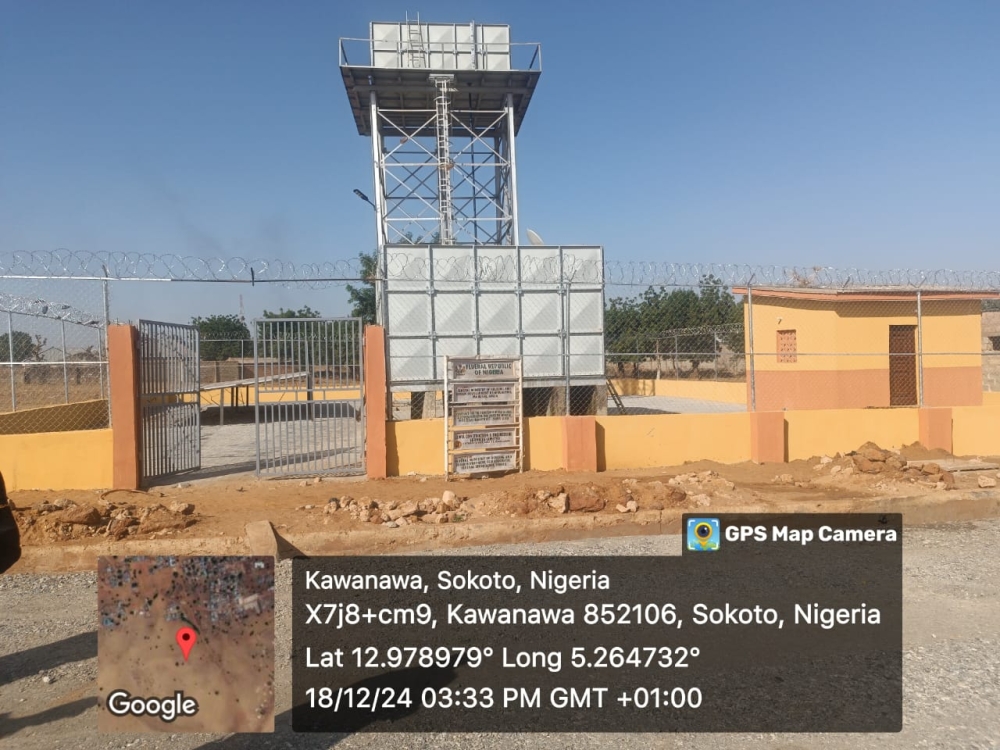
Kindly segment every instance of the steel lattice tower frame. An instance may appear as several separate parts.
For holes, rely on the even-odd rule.
[[[467,24],[429,24],[418,22],[372,23],[368,39],[340,39],[340,68],[359,134],[371,138],[375,207],[380,262],[385,264],[387,246],[413,244],[517,245],[519,241],[515,139],[541,72],[540,44],[511,44],[508,26]],[[348,52],[363,63],[349,61]]]

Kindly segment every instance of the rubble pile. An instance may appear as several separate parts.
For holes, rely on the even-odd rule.
[[[485,518],[501,516],[518,517],[558,514],[588,514],[605,512],[636,513],[640,510],[662,510],[668,507],[708,506],[708,494],[735,490],[735,485],[711,470],[658,480],[623,479],[620,486],[611,488],[588,484],[569,486],[555,485],[542,489],[533,488],[514,492],[498,490],[470,498],[457,496],[453,491],[445,490],[440,497],[428,497],[422,500],[384,500],[367,497],[331,497],[325,504],[297,506],[297,510],[319,512],[326,516],[346,515],[356,522],[394,528],[415,524],[441,524],[462,522],[474,516]],[[323,523],[330,524],[334,518],[325,518]]]
[[[864,444],[850,455],[853,466],[859,474],[877,475],[881,478],[900,481],[906,480],[939,489],[950,490],[955,488],[955,477],[953,473],[943,470],[938,464],[931,461],[924,462],[919,466],[909,466],[907,461],[896,452],[883,449],[872,442]]]
[[[367,497],[355,498],[348,496],[330,498],[322,510],[326,516],[340,512],[348,514],[356,521],[395,528],[415,523],[439,524],[464,520],[469,510],[462,511],[466,501],[460,499],[451,491],[445,491],[441,497],[429,497],[419,501],[380,500]],[[300,510],[312,510],[315,506],[308,505],[299,507]]]
[[[15,508],[15,515],[24,541],[32,544],[100,537],[120,540],[129,537],[165,536],[185,529],[198,522],[193,504],[174,501],[167,506],[157,503],[146,506],[130,503],[117,503],[102,499],[93,505],[66,499],[57,499],[22,508]]]

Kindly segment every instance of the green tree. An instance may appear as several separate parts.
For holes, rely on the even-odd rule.
[[[275,319],[318,318],[322,316],[318,310],[314,310],[307,305],[297,310],[281,308],[276,312],[264,310],[261,316],[266,319]]]
[[[21,331],[13,331],[12,334],[5,333],[0,336],[0,361],[7,362],[17,362],[40,361],[41,347],[29,333]],[[13,344],[13,359],[11,355],[11,340]]]
[[[377,257],[376,253],[360,253],[359,256],[363,286],[357,287],[347,283],[346,287],[351,305],[351,316],[360,318],[365,325],[374,324],[376,320],[376,292],[374,281],[378,274]]]
[[[219,314],[203,317],[193,317],[191,323],[198,328],[200,336],[200,356],[202,360],[219,361],[232,357],[251,356],[253,351],[251,333],[242,318],[234,314]]]
[[[328,330],[331,324],[303,324],[300,320],[321,318],[321,313],[306,305],[298,309],[286,309],[282,307],[276,312],[264,310],[262,314],[263,320],[257,322],[257,331],[259,355],[263,358],[276,358],[280,363],[293,362],[304,366],[306,362],[317,363],[330,360],[333,335]]]
[[[640,329],[640,301],[632,298],[615,297],[607,302],[604,319],[604,334],[607,360],[616,366],[619,376],[623,376],[626,363],[633,363],[636,367],[640,357],[628,352],[638,352],[638,333]]]
[[[744,309],[742,300],[738,301],[721,280],[711,275],[707,275],[701,279],[699,295],[701,325],[710,326],[726,326],[732,329],[720,336],[722,343],[734,352],[742,354],[745,348],[745,341],[742,327],[744,323]],[[714,345],[710,340],[707,345],[714,350]]]
[[[620,376],[625,373],[625,364],[632,363],[632,376],[638,377],[640,362],[652,359],[656,354],[690,362],[693,375],[702,363],[712,361],[718,350],[715,327],[743,325],[743,308],[720,279],[708,274],[700,279],[698,289],[683,288],[667,289],[649,287],[640,295],[630,298],[616,297],[607,301],[605,312],[605,343],[608,361],[616,365]],[[743,336],[741,330],[735,329],[720,336],[721,342],[734,351],[743,352]]]

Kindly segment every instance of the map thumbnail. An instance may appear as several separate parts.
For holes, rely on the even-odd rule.
[[[274,561],[272,557],[170,557],[101,557],[98,562],[98,663],[99,729],[104,732],[272,732],[274,727]]]

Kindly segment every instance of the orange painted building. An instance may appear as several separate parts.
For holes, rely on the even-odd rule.
[[[931,290],[921,292],[919,301],[915,290],[775,288],[753,288],[749,300],[744,296],[745,338],[748,378],[747,391],[748,407],[760,411],[921,406],[974,406],[983,404],[982,333],[982,300],[997,294]],[[746,288],[733,291],[747,296]]]

